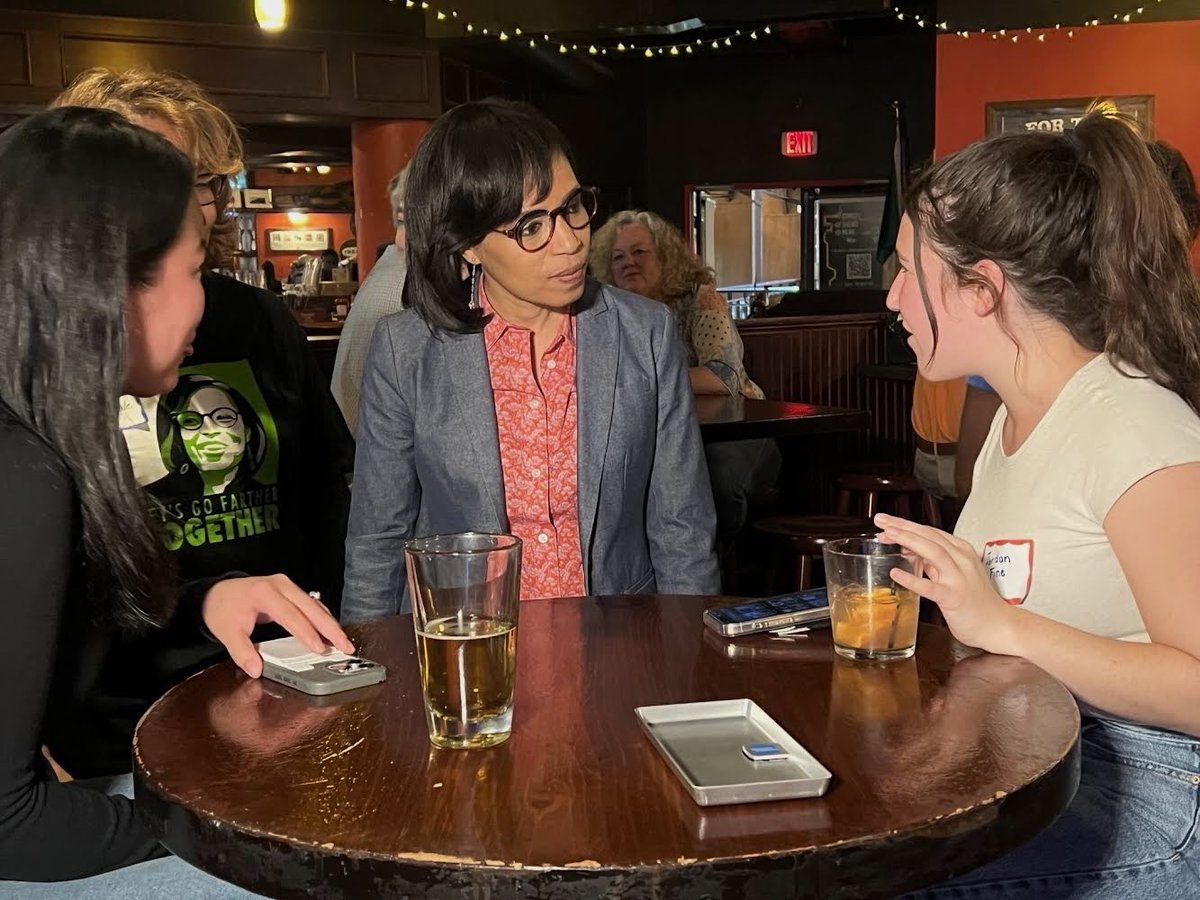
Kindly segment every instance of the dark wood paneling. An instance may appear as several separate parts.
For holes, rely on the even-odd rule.
[[[342,124],[355,119],[430,119],[440,114],[440,78],[437,51],[423,47],[401,45],[385,37],[291,29],[271,36],[254,27],[108,18],[0,10],[0,114],[29,113],[47,104],[82,70],[95,65],[122,69],[137,64],[178,72],[199,81],[241,122],[316,123]]]
[[[28,43],[25,33],[20,32],[0,32],[0,84],[28,86],[31,80]]]
[[[427,67],[423,55],[415,51],[393,53],[373,52],[354,52],[355,99],[360,100],[402,103],[425,103],[429,101],[430,89]]]
[[[824,512],[833,511],[833,476],[844,466],[862,462],[907,463],[915,450],[910,422],[912,384],[859,376],[859,366],[884,363],[886,324],[883,314],[853,314],[743,321],[738,325],[745,349],[745,362],[748,373],[770,398],[870,410],[871,427],[859,432],[782,441],[785,460],[781,483],[788,507],[799,511]]]
[[[155,69],[185,72],[214,93],[227,97],[243,96],[324,99],[330,96],[327,53],[318,49],[228,45],[204,42],[155,40],[132,37],[95,37],[79,35],[62,35],[63,83],[67,84],[86,69],[103,66],[119,70],[141,65]]]

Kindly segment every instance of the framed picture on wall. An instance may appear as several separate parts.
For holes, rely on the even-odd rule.
[[[1098,101],[1134,118],[1141,126],[1146,137],[1153,137],[1154,95],[1125,96],[996,102],[985,104],[985,132],[987,136],[1024,131],[1062,132],[1072,130],[1083,116],[1091,104]]]
[[[265,229],[269,252],[300,253],[319,252],[330,249],[332,244],[332,228],[302,228],[298,229]]]
[[[814,227],[814,286],[819,290],[869,289],[886,289],[883,270],[876,257],[886,200],[885,189],[841,195],[833,192],[819,194],[813,205]]]

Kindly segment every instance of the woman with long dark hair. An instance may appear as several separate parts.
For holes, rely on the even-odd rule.
[[[900,314],[922,374],[934,381],[981,374],[1003,400],[976,462],[972,491],[953,535],[886,515],[876,517],[885,537],[925,559],[923,577],[893,570],[895,581],[938,603],[956,638],[987,651],[1026,658],[1065,683],[1080,703],[1082,764],[1079,790],[1065,813],[1032,843],[923,897],[1136,898],[1150,900],[1195,896],[1200,879],[1200,625],[1194,593],[1195,517],[1200,491],[1200,285],[1188,257],[1189,232],[1181,209],[1133,123],[1092,112],[1072,132],[1005,135],[978,143],[938,161],[911,189],[896,249],[901,266],[887,303]]]
[[[227,385],[251,404],[241,423],[256,420],[263,428],[248,430],[254,443],[254,481],[244,491],[220,474],[216,441],[206,450],[205,477],[194,477],[201,464],[161,454],[175,423],[165,422],[156,397],[122,397],[122,430],[139,484],[158,513],[163,539],[183,579],[200,581],[242,572],[244,577],[224,577],[208,597],[208,605],[233,612],[252,604],[286,610],[314,590],[334,613],[340,607],[353,442],[302,329],[277,296],[210,270],[226,262],[236,230],[230,213],[231,177],[243,169],[243,144],[236,124],[195,81],[139,67],[126,70],[90,69],[79,74],[51,105],[108,109],[165,138],[190,159],[207,240],[206,269],[201,276],[205,309],[181,372],[187,379],[208,378]],[[80,754],[64,747],[60,761],[77,777],[128,773],[128,747],[138,718],[169,688],[223,656],[209,636],[192,629],[169,628],[129,640],[103,665],[88,702],[99,739]],[[248,640],[233,654],[236,661],[256,674],[259,658]],[[262,519],[265,527],[235,528],[228,510],[236,503],[242,521]],[[226,508],[214,507],[210,490],[226,495]],[[205,432],[182,429],[188,439],[206,437]],[[237,629],[217,634],[227,646]]]
[[[713,507],[683,354],[670,313],[662,304],[589,280],[586,269],[596,192],[579,183],[561,132],[528,105],[491,100],[461,105],[441,117],[422,141],[411,163],[405,198],[409,268],[404,288],[404,311],[381,320],[367,355],[359,412],[357,455],[348,540],[344,617],[354,619],[391,614],[405,604],[403,544],[407,538],[459,531],[513,532],[523,540],[521,598],[648,593],[710,593],[718,591]]]
[[[197,878],[205,897],[248,896],[165,855],[148,826],[117,786],[55,780],[40,749],[86,745],[94,736],[83,704],[100,661],[117,636],[188,619],[204,624],[253,671],[244,653],[251,628],[260,614],[281,621],[315,650],[322,646],[318,631],[348,648],[337,624],[310,598],[296,598],[287,610],[211,602],[214,579],[177,587],[117,424],[119,396],[126,391],[145,397],[171,389],[204,309],[200,275],[205,249],[192,165],[164,140],[106,111],[63,108],[34,115],[0,136],[0,426],[0,624],[14,677],[0,699],[0,896],[153,896]]]

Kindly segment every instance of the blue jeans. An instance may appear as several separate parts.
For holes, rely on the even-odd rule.
[[[1035,900],[1185,900],[1200,898],[1200,843],[1197,836],[1200,801],[1200,741],[1186,735],[1084,715],[1081,736],[1081,782],[1073,802],[1052,825],[1023,846],[993,862],[942,885],[905,896],[925,900],[991,900],[995,898],[1029,898]]]
[[[0,881],[0,900],[163,900],[264,900],[261,896],[250,892],[210,875],[173,856],[140,863],[91,877],[61,882],[28,882]],[[133,796],[133,775],[115,777],[80,780],[75,784],[111,795]]]

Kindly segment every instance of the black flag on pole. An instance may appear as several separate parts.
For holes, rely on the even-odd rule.
[[[908,162],[908,144],[902,104],[898,99],[892,103],[895,117],[895,130],[888,187],[876,254],[877,262],[882,265],[890,258],[895,251],[897,237],[903,210],[903,199],[907,186]]]

